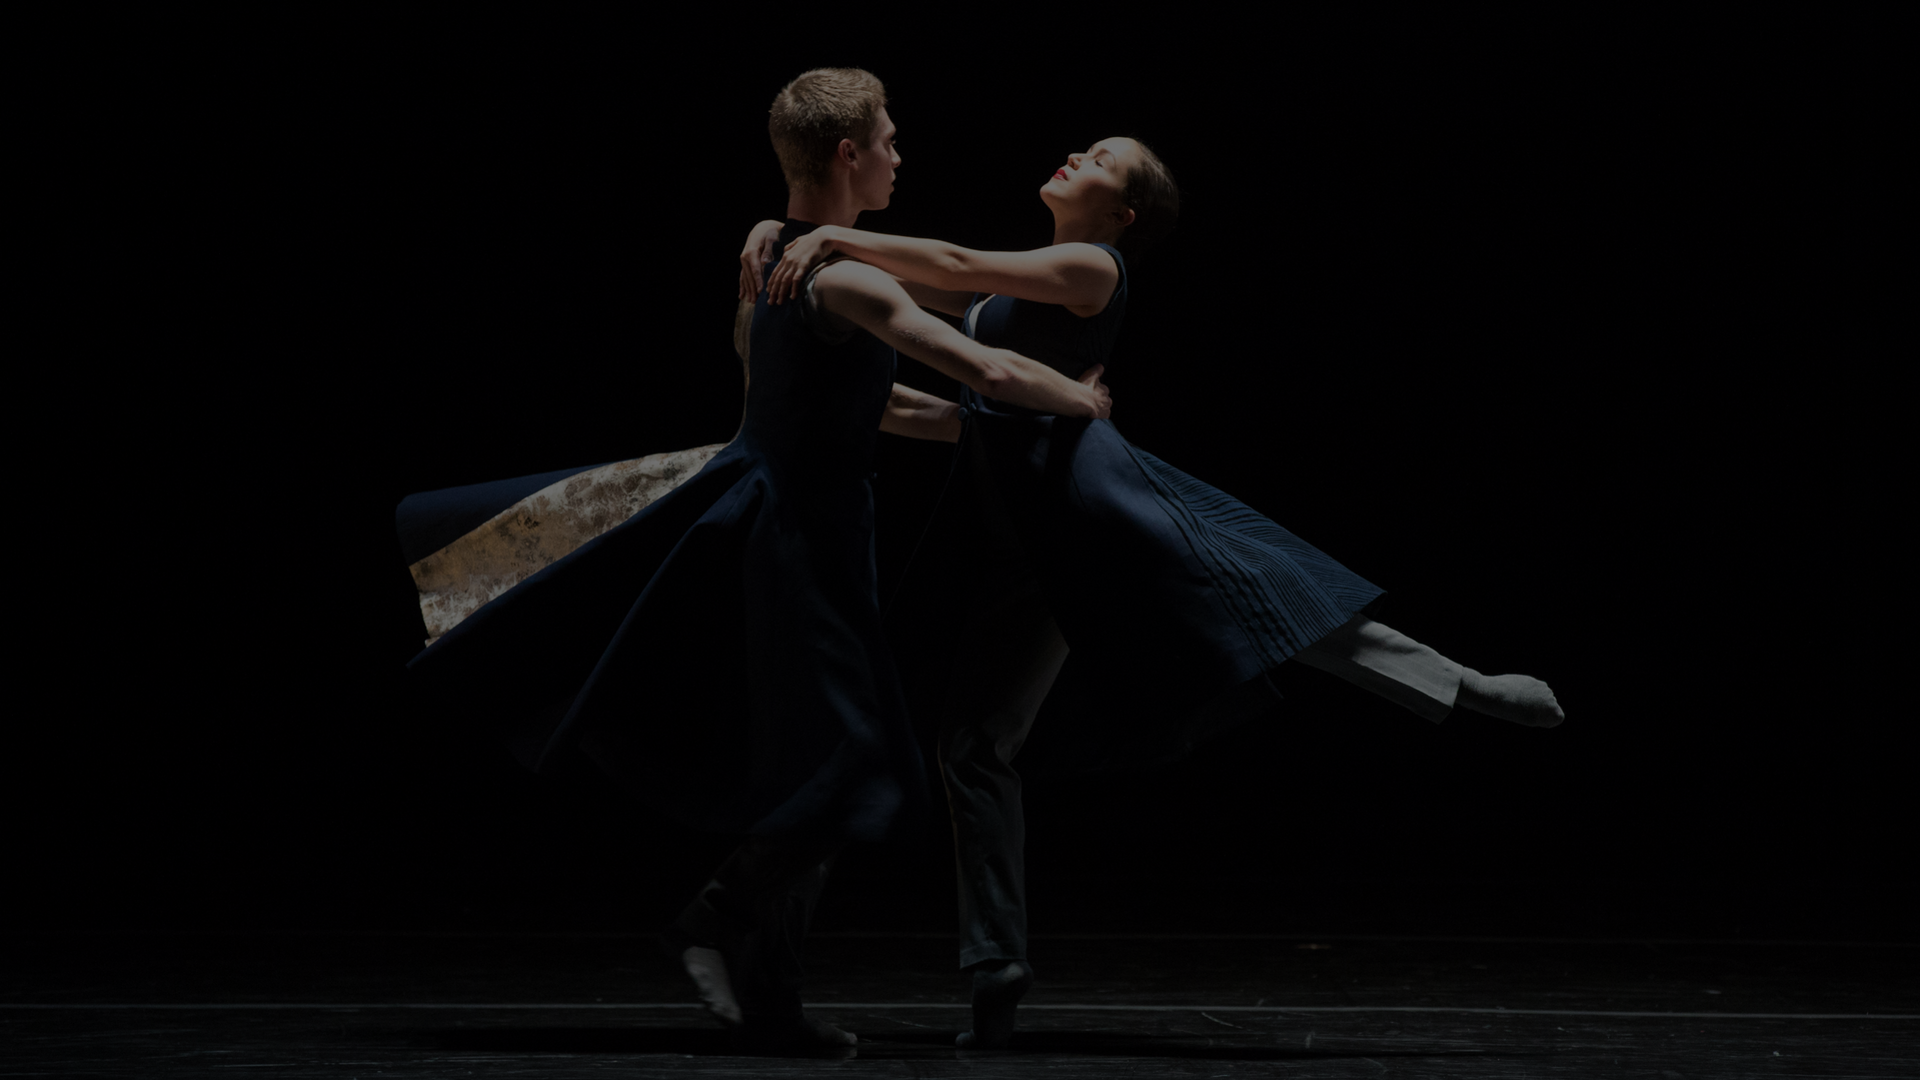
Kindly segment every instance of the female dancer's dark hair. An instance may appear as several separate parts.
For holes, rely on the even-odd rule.
[[[1173,230],[1179,216],[1180,198],[1178,188],[1171,173],[1156,153],[1146,143],[1134,139],[1142,155],[1127,172],[1123,192],[1125,204],[1135,212],[1135,219],[1115,244],[1124,257],[1137,264],[1146,251],[1155,246]]]

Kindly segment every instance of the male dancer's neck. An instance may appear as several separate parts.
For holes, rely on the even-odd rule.
[[[851,190],[825,188],[807,191],[790,189],[785,219],[807,222],[817,226],[832,225],[852,228],[855,224],[861,209],[854,201]]]

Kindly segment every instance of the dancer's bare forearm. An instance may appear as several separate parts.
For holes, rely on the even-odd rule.
[[[782,262],[767,283],[769,302],[781,303],[793,295],[807,272],[834,255],[847,255],[903,278],[951,293],[966,294],[985,292],[1077,308],[1103,308],[1117,286],[1119,271],[1111,256],[1092,244],[1068,243],[1022,252],[980,251],[933,239],[900,236],[825,225],[789,244]]]
[[[941,312],[959,318],[964,318],[975,294],[970,291],[947,290],[907,279],[896,274],[894,276],[916,305],[925,310]]]
[[[957,403],[895,383],[880,425],[882,431],[911,438],[933,441],[958,442],[962,429],[960,407]]]
[[[914,305],[896,281],[884,271],[858,262],[842,261],[817,272],[814,288],[817,301],[829,314],[867,330],[905,355],[953,377],[987,397],[1034,410],[1066,416],[1104,418],[1110,414],[1111,397],[1095,368],[1076,382],[1041,363],[1011,351],[984,346]]]

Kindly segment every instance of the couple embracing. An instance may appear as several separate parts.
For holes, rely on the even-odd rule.
[[[666,935],[710,1012],[751,1047],[783,1053],[851,1045],[855,1037],[802,1014],[797,948],[833,857],[843,845],[925,826],[922,751],[910,725],[894,658],[933,674],[929,712],[956,843],[961,967],[970,972],[974,1022],[960,1046],[1004,1047],[1034,975],[1027,951],[1020,779],[1012,763],[1071,647],[1128,707],[1102,719],[1083,759],[1124,765],[1174,758],[1208,732],[1271,708],[1270,671],[1291,661],[1329,672],[1438,721],[1457,705],[1533,726],[1557,725],[1562,714],[1546,684],[1526,676],[1481,676],[1369,618],[1382,591],[1267,518],[1126,442],[1111,423],[1103,374],[1128,302],[1127,262],[1173,226],[1179,198],[1169,170],[1139,141],[1110,137],[1064,159],[1039,188],[1055,222],[1051,244],[1026,252],[989,252],[854,229],[860,212],[887,206],[900,160],[881,82],[863,70],[819,69],[799,76],[774,99],[769,129],[790,192],[786,220],[757,226],[741,256],[747,403],[739,435],[665,495],[500,594],[439,638],[412,666],[449,683],[487,685],[492,706],[547,715],[534,756],[542,769],[584,755],[693,827],[745,837]],[[939,581],[938,603],[895,609],[892,646],[883,628],[873,558],[872,470],[877,432],[959,443],[955,470],[908,582]],[[893,382],[899,354],[955,377],[966,391],[947,402]]]

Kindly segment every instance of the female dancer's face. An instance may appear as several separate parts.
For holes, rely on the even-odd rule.
[[[1067,161],[1040,190],[1041,197],[1058,215],[1064,212],[1073,216],[1102,215],[1125,210],[1124,187],[1127,172],[1139,159],[1140,151],[1137,143],[1128,138],[1116,137],[1097,142],[1085,152],[1068,155]]]

